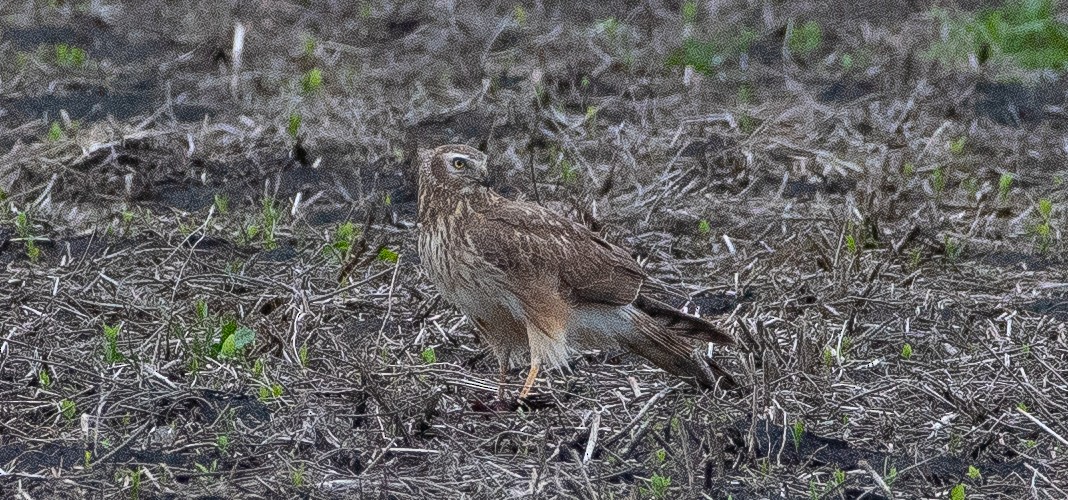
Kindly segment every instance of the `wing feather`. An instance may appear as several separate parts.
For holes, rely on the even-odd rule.
[[[470,230],[468,237],[477,254],[489,264],[498,268],[518,284],[524,284],[554,275],[559,281],[562,294],[572,299],[615,305],[625,305],[634,301],[645,278],[644,272],[625,250],[606,241],[584,226],[535,204],[508,201],[483,214],[483,219]]]

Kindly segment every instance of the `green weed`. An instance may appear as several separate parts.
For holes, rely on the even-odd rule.
[[[310,70],[303,75],[300,80],[301,89],[302,93],[306,95],[314,93],[320,90],[323,84],[323,78],[322,71],[317,67]]]
[[[800,420],[796,420],[793,425],[791,430],[791,434],[795,448],[795,451],[799,453],[800,446],[802,438],[804,434],[804,423]]]
[[[526,25],[528,15],[526,11],[522,5],[517,4],[513,9],[513,20],[517,26],[522,27]]]
[[[291,138],[296,139],[298,135],[302,122],[302,118],[300,114],[294,113],[289,115],[286,131]]]
[[[1002,173],[999,179],[998,188],[999,198],[1006,199],[1011,188],[1013,180],[1012,174],[1008,173]]]
[[[901,357],[905,359],[910,359],[913,353],[913,348],[909,343],[905,343],[902,348]]]
[[[698,224],[698,233],[705,236],[711,234],[711,226],[709,221],[705,219],[701,219]]]
[[[1068,26],[1057,19],[1054,0],[1009,0],[999,7],[985,9],[976,14],[950,15],[947,11],[937,10],[932,12],[933,17],[941,22],[944,35],[942,40],[932,46],[928,53],[928,57],[947,63],[962,64],[974,55],[980,63],[989,61],[1027,70],[1049,69],[1062,70],[1068,62]]]
[[[46,369],[41,369],[38,373],[38,382],[41,387],[46,388],[50,387],[52,382],[49,374]]]
[[[325,251],[334,255],[340,263],[346,261],[359,236],[359,230],[353,222],[348,221],[339,225],[333,232],[330,243],[326,246]]]
[[[41,254],[41,250],[36,243],[36,238],[33,233],[33,226],[30,217],[26,211],[22,211],[17,214],[15,220],[15,227],[16,233],[24,242],[27,256],[33,264],[39,260]]]
[[[239,326],[236,320],[231,319],[223,324],[219,330],[220,338],[219,342],[213,345],[213,352],[220,358],[233,358],[244,348],[254,343],[256,335],[254,330],[243,326]]]
[[[981,474],[979,469],[972,465],[968,466],[967,476],[973,480],[977,480],[981,478]]]
[[[667,498],[668,491],[672,482],[670,477],[664,476],[657,473],[650,478],[648,493],[654,498],[659,499]]]
[[[399,255],[397,252],[386,247],[382,247],[377,255],[377,259],[381,261],[393,264],[397,263],[399,259]]]
[[[965,500],[966,498],[965,487],[963,483],[959,483],[955,486],[954,486],[950,492],[950,500]]]
[[[50,126],[46,137],[49,142],[57,142],[64,138],[65,136],[64,132],[59,122],[53,121]]]
[[[77,413],[76,405],[74,401],[69,399],[65,399],[60,402],[60,414],[68,420],[73,420]]]
[[[967,136],[961,136],[956,139],[952,140],[949,144],[949,151],[954,155],[959,155],[963,153],[967,140]]]
[[[791,52],[801,57],[807,57],[819,49],[822,43],[822,29],[820,25],[817,21],[811,20],[805,22],[799,27],[794,27],[787,35],[787,46]]]
[[[1052,226],[1052,213],[1054,208],[1052,200],[1048,198],[1042,198],[1038,201],[1037,210],[1039,219],[1032,228],[1036,241],[1039,250],[1043,252],[1049,250],[1054,241],[1054,236]]]
[[[947,181],[945,169],[942,167],[938,167],[932,171],[931,178],[931,186],[936,195],[941,195],[945,188]]]
[[[106,363],[114,363],[122,361],[124,358],[122,354],[118,351],[117,342],[118,336],[122,325],[112,326],[105,324],[103,325],[104,345],[104,358]]]
[[[63,43],[55,45],[54,51],[56,63],[61,67],[68,68],[81,68],[87,61],[88,57],[86,51],[81,48]]]

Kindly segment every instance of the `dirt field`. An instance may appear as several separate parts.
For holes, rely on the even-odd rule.
[[[1068,91],[1063,70],[1035,67],[1000,44],[961,45],[959,23],[996,3],[896,1],[860,6],[798,2],[550,2],[383,2],[379,1],[141,2],[30,0],[0,7],[0,498],[1067,498],[1068,489],[1068,274],[1062,237],[1068,200]],[[692,295],[679,305],[717,322],[740,342],[712,353],[746,386],[739,391],[699,391],[631,356],[615,352],[577,353],[570,372],[543,375],[531,404],[518,407],[496,400],[496,364],[468,322],[440,299],[421,271],[415,244],[415,152],[447,142],[465,142],[487,151],[502,195],[540,201],[633,249],[648,273]]]

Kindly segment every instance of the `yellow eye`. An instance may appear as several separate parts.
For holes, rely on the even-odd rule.
[[[452,162],[452,166],[456,169],[463,169],[466,165],[466,161],[461,158],[454,158]]]

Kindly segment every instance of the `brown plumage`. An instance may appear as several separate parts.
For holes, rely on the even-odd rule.
[[[734,385],[731,378],[703,355],[696,352],[687,338],[731,344],[733,339],[705,320],[682,313],[641,293],[647,276],[625,249],[609,243],[585,227],[535,204],[508,200],[483,185],[488,176],[486,155],[467,145],[446,145],[420,153],[419,186],[419,250],[423,265],[442,296],[472,320],[489,345],[501,366],[501,396],[507,367],[524,353],[530,354],[530,371],[519,397],[527,396],[541,365],[563,366],[571,349],[620,347],[642,356],[664,370],[703,386]]]

